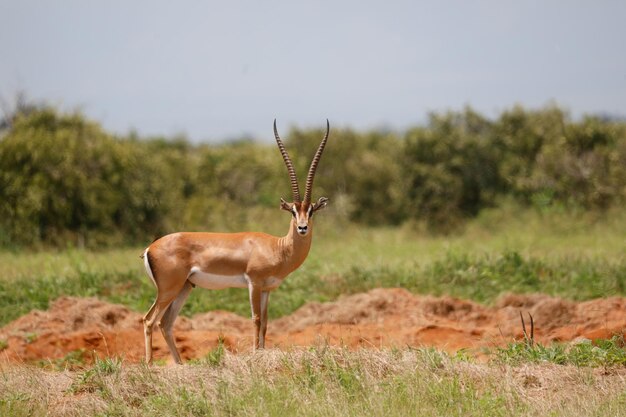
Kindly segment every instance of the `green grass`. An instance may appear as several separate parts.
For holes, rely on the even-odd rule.
[[[573,344],[553,343],[547,346],[537,343],[521,342],[511,343],[502,348],[496,348],[494,360],[508,364],[517,365],[529,363],[547,362],[560,365],[572,365],[580,367],[601,367],[608,368],[618,366],[626,367],[626,345],[623,336],[615,336],[608,340],[598,340],[594,341],[586,340]]]
[[[509,292],[524,293],[538,292],[579,300],[626,294],[626,260],[610,262],[603,258],[587,259],[553,258],[546,260],[535,257],[524,257],[517,252],[476,255],[447,252],[442,258],[423,265],[355,266],[340,273],[321,275],[313,265],[321,259],[315,259],[288,278],[272,296],[272,316],[277,317],[291,313],[306,302],[334,300],[341,295],[361,292],[378,287],[401,287],[417,293],[444,294],[490,303],[503,293]],[[143,271],[134,268],[121,273],[79,270],[65,276],[45,276],[16,280],[0,280],[0,324],[4,324],[34,309],[46,309],[51,301],[62,295],[95,296],[112,302],[124,304],[137,311],[146,311],[153,300],[155,289]],[[186,315],[217,309],[229,310],[245,316],[249,313],[248,297],[244,290],[230,289],[218,291],[195,290],[185,306],[182,313]]]
[[[379,287],[401,287],[417,293],[446,294],[490,304],[504,292],[540,292],[576,300],[582,300],[613,295],[626,295],[626,240],[626,215],[616,212],[604,218],[555,214],[548,216],[532,212],[510,213],[505,218],[500,210],[472,221],[463,234],[447,237],[426,236],[409,229],[376,229],[347,226],[343,229],[332,228],[320,219],[310,256],[302,267],[291,275],[272,296],[271,316],[275,318],[291,313],[306,302],[335,300],[340,295],[360,292]],[[137,311],[146,311],[154,299],[155,289],[146,275],[140,257],[141,247],[97,252],[74,250],[58,252],[21,253],[0,252],[0,326],[34,309],[46,309],[51,301],[62,295],[91,296],[126,305]],[[217,309],[229,310],[245,316],[249,314],[248,297],[244,290],[233,289],[217,291],[195,290],[181,313],[187,315]]]
[[[7,367],[0,369],[0,415],[136,416],[151,415],[203,416],[363,416],[442,416],[529,416],[626,415],[626,374],[624,368],[613,368],[609,371],[577,366],[558,366],[548,363],[529,363],[520,367],[504,363],[498,365],[474,363],[449,357],[443,353],[427,349],[351,351],[321,347],[315,349],[291,351],[269,351],[243,355],[223,354],[219,365],[200,363],[166,368],[127,364],[115,359],[98,360],[92,365],[75,371],[51,372],[29,367]]]

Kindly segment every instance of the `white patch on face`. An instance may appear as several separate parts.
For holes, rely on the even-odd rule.
[[[192,283],[200,287],[208,289],[242,288],[248,288],[248,281],[244,274],[236,275],[221,275],[204,272],[199,267],[192,267],[188,279]]]

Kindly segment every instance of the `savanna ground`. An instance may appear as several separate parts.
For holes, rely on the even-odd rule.
[[[326,224],[320,215],[310,258],[271,296],[268,351],[249,352],[249,308],[245,291],[194,291],[185,308],[177,331],[188,365],[170,366],[161,339],[156,366],[141,365],[142,338],[139,318],[148,308],[155,294],[138,256],[143,248],[124,248],[99,252],[74,250],[59,252],[5,252],[0,254],[0,351],[1,358],[0,415],[482,415],[626,415],[626,352],[624,345],[626,310],[626,214],[622,209],[601,215],[500,210],[483,213],[459,234],[449,237],[430,237],[410,229],[376,229]],[[524,340],[518,312],[535,316],[535,341]]]

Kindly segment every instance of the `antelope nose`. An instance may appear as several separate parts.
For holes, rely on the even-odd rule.
[[[298,232],[301,234],[305,234],[307,232],[308,226],[304,225],[306,226],[298,226]]]

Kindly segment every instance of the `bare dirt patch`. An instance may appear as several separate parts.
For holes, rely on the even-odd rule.
[[[365,293],[341,297],[337,301],[325,303],[308,303],[289,316],[270,321],[268,332],[268,346],[286,349],[295,346],[326,344],[337,346],[376,348],[382,347],[431,346],[452,352],[462,348],[475,349],[502,345],[523,337],[518,312],[531,313],[535,319],[535,337],[539,342],[568,341],[579,338],[598,339],[626,333],[626,298],[612,297],[582,302],[574,302],[539,294],[502,296],[493,307],[455,298],[416,295],[402,289],[375,289]],[[90,298],[62,297],[53,302],[47,311],[33,311],[0,329],[0,338],[7,345],[0,353],[1,359],[11,361],[26,361],[61,358],[81,348],[89,355],[93,352],[103,356],[119,355],[130,361],[139,361],[144,355],[144,345],[141,314],[121,306]],[[182,356],[186,359],[201,357],[217,346],[220,337],[232,352],[250,351],[252,324],[249,319],[225,311],[212,311],[189,318],[179,317],[175,330],[176,341]],[[168,350],[160,334],[155,332],[155,357],[169,359]]]

